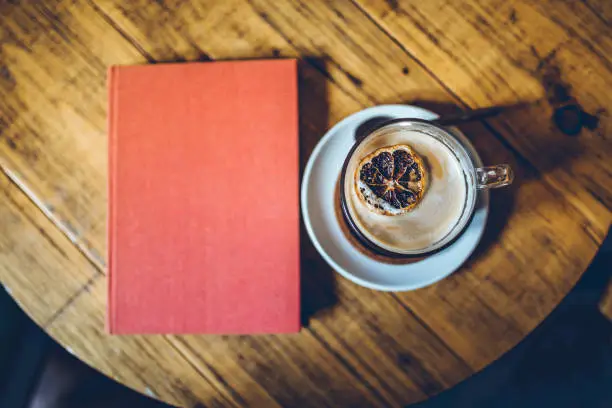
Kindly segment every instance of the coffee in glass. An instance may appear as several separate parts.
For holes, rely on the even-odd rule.
[[[513,178],[511,170],[507,164],[476,169],[467,151],[448,130],[426,121],[413,119],[397,119],[384,124],[356,143],[345,160],[340,179],[340,206],[349,231],[359,242],[376,254],[398,258],[423,257],[444,247],[460,234],[470,219],[475,207],[478,189],[497,187],[510,184]]]

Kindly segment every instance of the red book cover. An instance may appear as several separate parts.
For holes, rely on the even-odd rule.
[[[299,237],[297,65],[295,60],[196,63],[114,67],[109,69],[108,328],[114,334],[160,333],[211,333],[234,334],[298,332],[300,326],[299,309]]]

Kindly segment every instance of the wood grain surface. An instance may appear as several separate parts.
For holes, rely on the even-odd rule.
[[[1,2],[0,11],[0,279],[27,313],[52,336],[87,363],[132,388],[179,406],[403,406],[441,392],[488,365],[526,336],[560,302],[584,272],[607,234],[612,218],[612,122],[608,108],[612,105],[612,10],[605,0],[567,2],[514,0],[350,1],[192,1],[51,0],[38,2]],[[306,325],[298,336],[110,336],[105,333],[106,123],[106,70],[108,65],[287,57],[300,59],[300,141],[302,165],[326,129],[347,115],[369,106],[385,103],[412,103],[443,113],[500,105],[509,106],[499,117],[461,127],[487,163],[509,162],[518,173],[514,187],[492,193],[491,217],[482,243],[467,264],[443,282],[414,292],[391,294],[363,289],[335,275],[302,234],[303,309]],[[569,109],[584,120],[576,136],[559,127]],[[601,304],[612,316],[609,297]]]

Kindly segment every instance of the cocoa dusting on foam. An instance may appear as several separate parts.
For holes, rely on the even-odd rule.
[[[362,159],[355,173],[355,182],[360,200],[365,203],[370,210],[385,215],[397,215],[404,214],[412,210],[422,199],[426,182],[426,175],[423,162],[410,146],[402,144],[380,148]]]

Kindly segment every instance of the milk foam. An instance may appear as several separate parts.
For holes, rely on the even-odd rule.
[[[386,201],[379,197],[375,195],[368,185],[358,178],[357,185],[358,189],[361,191],[365,198],[371,202],[378,204],[383,210],[393,215],[397,215],[402,213],[402,209],[399,209],[393,206]]]
[[[367,238],[382,248],[396,252],[408,252],[424,250],[444,238],[458,222],[462,215],[466,200],[467,190],[465,177],[458,159],[448,147],[433,137],[415,130],[400,130],[381,134],[364,141],[355,152],[347,168],[347,175],[344,187],[350,213],[359,228]],[[360,180],[354,176],[361,159],[379,148],[396,144],[409,144],[424,161],[429,178],[422,201],[411,211],[405,214],[389,216],[373,212],[358,197],[356,189],[359,185]]]

